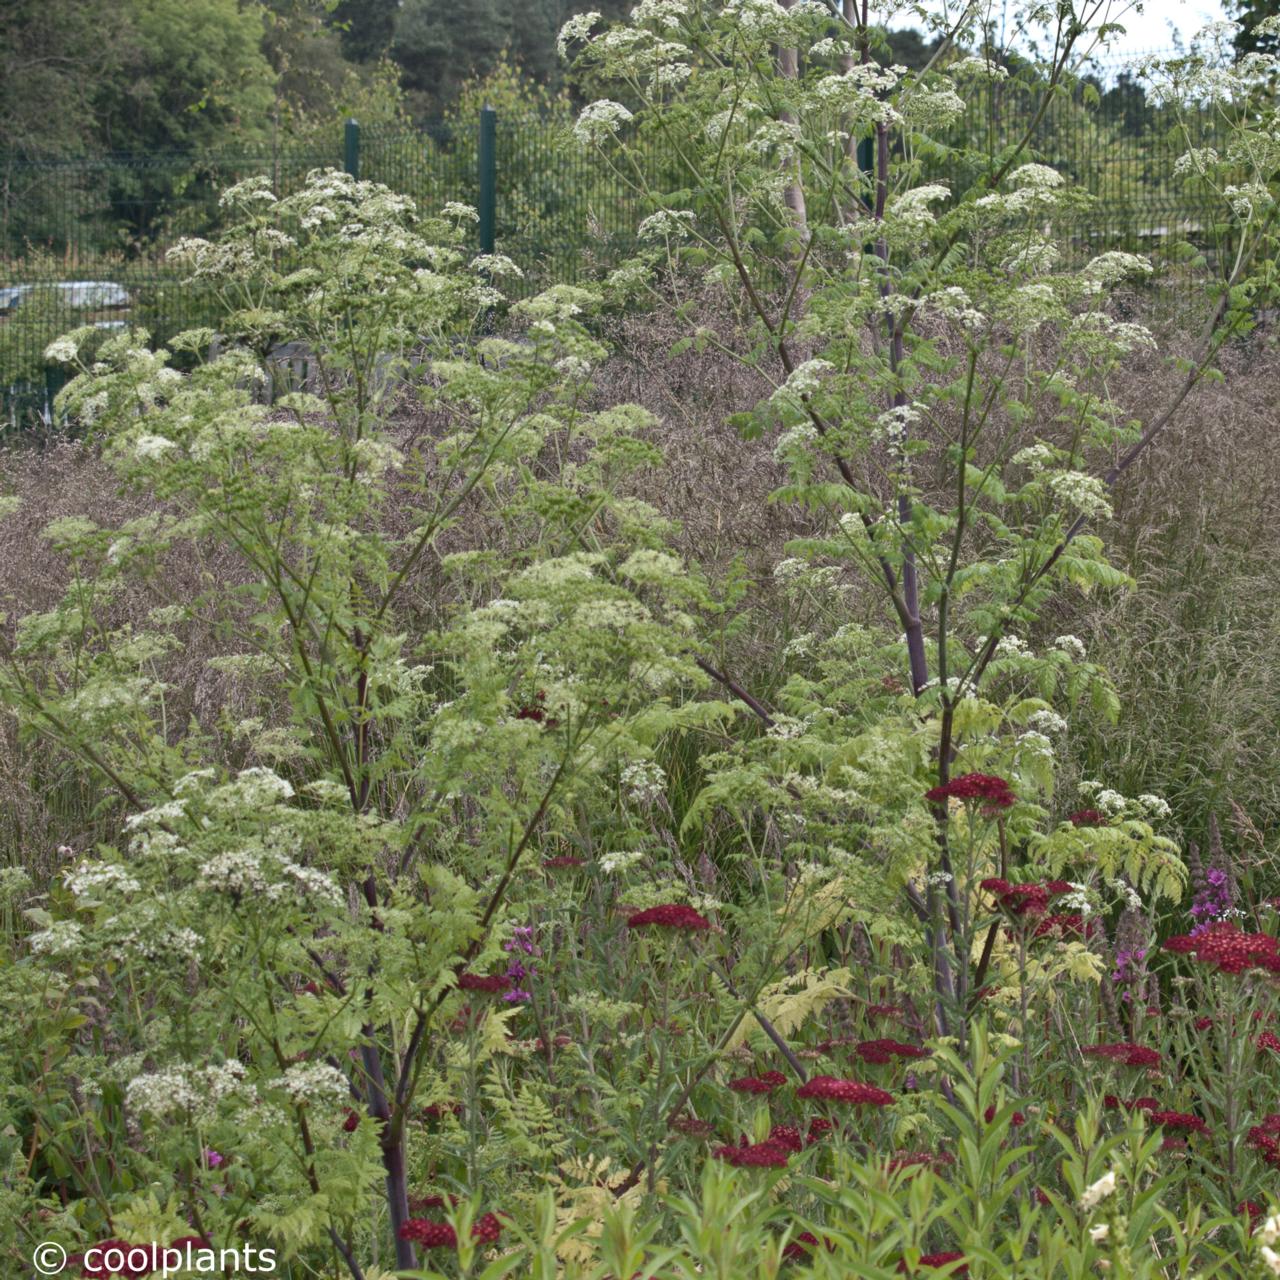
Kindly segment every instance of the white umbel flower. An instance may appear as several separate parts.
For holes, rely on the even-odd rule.
[[[341,1101],[349,1096],[348,1082],[339,1070],[327,1062],[307,1062],[293,1065],[285,1072],[282,1082],[283,1088],[296,1103]]]
[[[598,145],[616,136],[623,124],[632,119],[632,112],[620,103],[602,99],[587,105],[580,114],[573,128],[574,135],[579,142],[590,145]]]

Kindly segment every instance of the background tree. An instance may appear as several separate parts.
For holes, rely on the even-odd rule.
[[[1237,48],[1243,53],[1259,51],[1272,53],[1280,51],[1280,34],[1258,34],[1256,27],[1267,19],[1280,15],[1280,0],[1231,0],[1227,7],[1231,17],[1243,25],[1236,42]]]
[[[0,7],[0,152],[14,158],[35,149],[51,149],[74,154],[90,146],[95,133],[92,109],[95,92],[105,79],[118,75],[122,56],[121,37],[127,25],[128,0],[106,0],[91,9],[72,0],[15,0]]]

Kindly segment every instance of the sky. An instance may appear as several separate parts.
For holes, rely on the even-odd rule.
[[[1115,45],[1116,52],[1161,51],[1171,48],[1174,42],[1171,32],[1176,30],[1184,40],[1208,22],[1220,20],[1226,16],[1221,0],[1145,0],[1141,15],[1135,11],[1126,12],[1119,20],[1127,29],[1127,35]],[[1117,11],[1122,5],[1122,1],[1116,5]]]

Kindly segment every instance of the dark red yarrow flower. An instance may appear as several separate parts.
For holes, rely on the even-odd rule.
[[[1093,921],[1086,921],[1081,913],[1057,913],[1047,915],[1035,927],[1033,937],[1041,937],[1052,933],[1062,937],[1073,935],[1085,938],[1092,936],[1094,929]]]
[[[348,1133],[353,1132],[358,1128],[360,1121],[360,1114],[349,1108],[346,1113],[346,1117],[343,1124],[343,1130]]]
[[[400,1229],[400,1237],[414,1242],[427,1249],[438,1248],[457,1248],[457,1239],[455,1229],[448,1223],[434,1222],[421,1218],[410,1218]],[[491,1244],[497,1241],[501,1232],[501,1223],[494,1213],[487,1213],[476,1219],[472,1227],[472,1238],[476,1243]]]
[[[1257,1220],[1264,1215],[1265,1211],[1262,1206],[1252,1201],[1243,1201],[1235,1207],[1235,1214],[1247,1216],[1250,1233],[1254,1230]]]
[[[813,1117],[810,1121],[806,1135],[806,1145],[811,1145],[819,1141],[829,1133],[834,1127],[833,1122],[823,1117]]]
[[[1082,1047],[1082,1053],[1087,1056],[1100,1057],[1126,1066],[1137,1067],[1154,1067],[1160,1065],[1161,1057],[1159,1052],[1144,1046],[1126,1042],[1117,1044],[1097,1044]]]
[[[950,1264],[962,1261],[964,1256],[962,1252],[956,1251],[946,1251],[921,1256],[916,1265],[917,1267],[936,1268],[946,1267]],[[955,1268],[952,1274],[957,1275],[967,1274],[967,1264]],[[906,1273],[907,1265],[905,1259],[899,1262],[897,1270],[902,1273]]]
[[[753,1094],[769,1094],[777,1087],[760,1078],[748,1076],[729,1081],[728,1087],[734,1091]]]
[[[657,926],[682,930],[701,930],[710,928],[710,922],[693,908],[683,904],[664,904],[635,913],[628,918],[627,926],[632,929],[650,926]]]
[[[453,1227],[447,1223],[434,1222],[421,1218],[411,1218],[401,1226],[399,1234],[402,1239],[409,1240],[427,1249],[440,1248],[456,1248],[457,1238]]]
[[[1104,1098],[1104,1107],[1108,1109],[1118,1109],[1152,1111],[1158,1109],[1159,1103],[1157,1099],[1147,1096],[1128,1101],[1121,1100],[1116,1095],[1106,1094]]]
[[[807,1261],[811,1256],[812,1251],[817,1248],[819,1242],[816,1236],[809,1232],[802,1232],[784,1247],[782,1256],[786,1261]]]
[[[1208,1134],[1210,1131],[1205,1121],[1194,1114],[1171,1111],[1153,1110],[1148,1113],[1148,1118],[1152,1124],[1166,1128],[1177,1129],[1204,1134]]]
[[[788,1164],[789,1154],[786,1148],[772,1141],[766,1141],[761,1143],[735,1146],[727,1145],[713,1148],[712,1155],[736,1167],[783,1168]]]
[[[456,1117],[460,1117],[463,1113],[463,1107],[461,1103],[440,1103],[436,1102],[425,1106],[421,1110],[421,1114],[425,1119],[440,1120],[447,1113],[451,1114]]]
[[[1088,826],[1101,826],[1108,825],[1108,818],[1101,812],[1091,809],[1083,809],[1069,815],[1069,820],[1075,827]]]
[[[482,975],[465,972],[459,975],[457,984],[459,989],[484,993],[495,993],[504,992],[510,987],[510,980],[504,975]]]
[[[559,855],[542,860],[544,869],[550,870],[580,867],[586,863],[584,859],[571,855]]]
[[[1280,1052],[1280,1039],[1273,1033],[1268,1031],[1262,1033],[1257,1037],[1256,1044],[1259,1050],[1270,1050],[1274,1052]]]
[[[710,1122],[685,1114],[681,1114],[670,1121],[669,1128],[686,1136],[704,1138],[711,1136],[715,1131],[715,1125]]]
[[[1066,881],[1033,882],[1014,884],[1000,878],[987,878],[980,882],[980,887],[996,896],[1001,907],[1017,915],[1038,915],[1047,912],[1050,898],[1062,895],[1071,891],[1071,885]]]
[[[885,1064],[896,1058],[916,1059],[929,1056],[929,1051],[922,1047],[904,1043],[891,1039],[864,1040],[854,1046],[854,1053],[865,1062],[876,1064]]]
[[[805,1144],[799,1130],[794,1126],[783,1124],[776,1124],[771,1129],[767,1140],[792,1153],[798,1153],[802,1151]]]
[[[1258,1151],[1262,1160],[1273,1168],[1280,1168],[1280,1142],[1274,1138],[1266,1135],[1254,1136],[1251,1129],[1249,1145]]]
[[[895,1004],[874,1004],[867,1007],[866,1012],[869,1017],[898,1017],[904,1013],[903,1007]]]
[[[1258,1124],[1249,1129],[1247,1135],[1247,1144],[1257,1150],[1265,1163],[1274,1168],[1280,1168],[1280,1113],[1270,1113]]]
[[[423,1196],[411,1195],[407,1198],[409,1207],[412,1213],[422,1213],[432,1209],[442,1208],[445,1203],[445,1197],[441,1195],[429,1195]],[[451,1205],[456,1202],[455,1197],[450,1196],[449,1201]]]
[[[963,801],[978,800],[987,808],[1008,808],[1016,802],[1016,798],[1006,780],[997,776],[971,773],[953,779],[926,792],[926,799],[932,803],[940,805],[953,798]]]
[[[1190,954],[1196,962],[1209,965],[1226,974],[1239,974],[1256,967],[1280,973],[1280,941],[1268,934],[1242,931],[1231,923],[1217,922],[1188,935],[1176,935],[1164,941],[1164,949],[1181,954]]]
[[[496,1243],[501,1233],[501,1224],[497,1214],[487,1213],[475,1220],[472,1229],[472,1239],[478,1243],[489,1244]]]
[[[796,1090],[799,1098],[816,1098],[858,1105],[886,1106],[893,1104],[894,1098],[890,1093],[870,1085],[851,1080],[821,1075],[814,1077]]]

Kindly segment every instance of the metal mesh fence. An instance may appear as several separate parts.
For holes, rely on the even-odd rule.
[[[450,199],[483,206],[481,121],[441,120],[411,131],[335,129],[329,146],[287,147],[260,153],[122,155],[46,162],[0,157],[0,428],[48,414],[51,382],[41,354],[54,336],[80,324],[140,324],[161,341],[186,327],[216,323],[215,301],[165,265],[164,251],[184,235],[215,236],[224,222],[217,195],[223,188],[250,176],[267,175],[279,196],[295,190],[312,168],[346,166],[436,209]],[[963,191],[1009,143],[1027,138],[1031,155],[1095,197],[1092,207],[1064,230],[1082,254],[1120,245],[1155,253],[1177,238],[1199,239],[1214,215],[1174,182],[1174,163],[1187,146],[1217,142],[1212,115],[1178,124],[1123,76],[1108,88],[1096,85],[1056,96],[1040,115],[1033,112],[1039,86],[1014,78],[974,95],[946,142],[920,157],[922,180],[942,180]],[[495,247],[526,269],[523,291],[591,278],[630,252],[649,204],[633,182],[573,142],[568,122],[526,117],[493,120],[489,218]],[[654,190],[684,187],[689,181],[652,142],[642,160]]]

